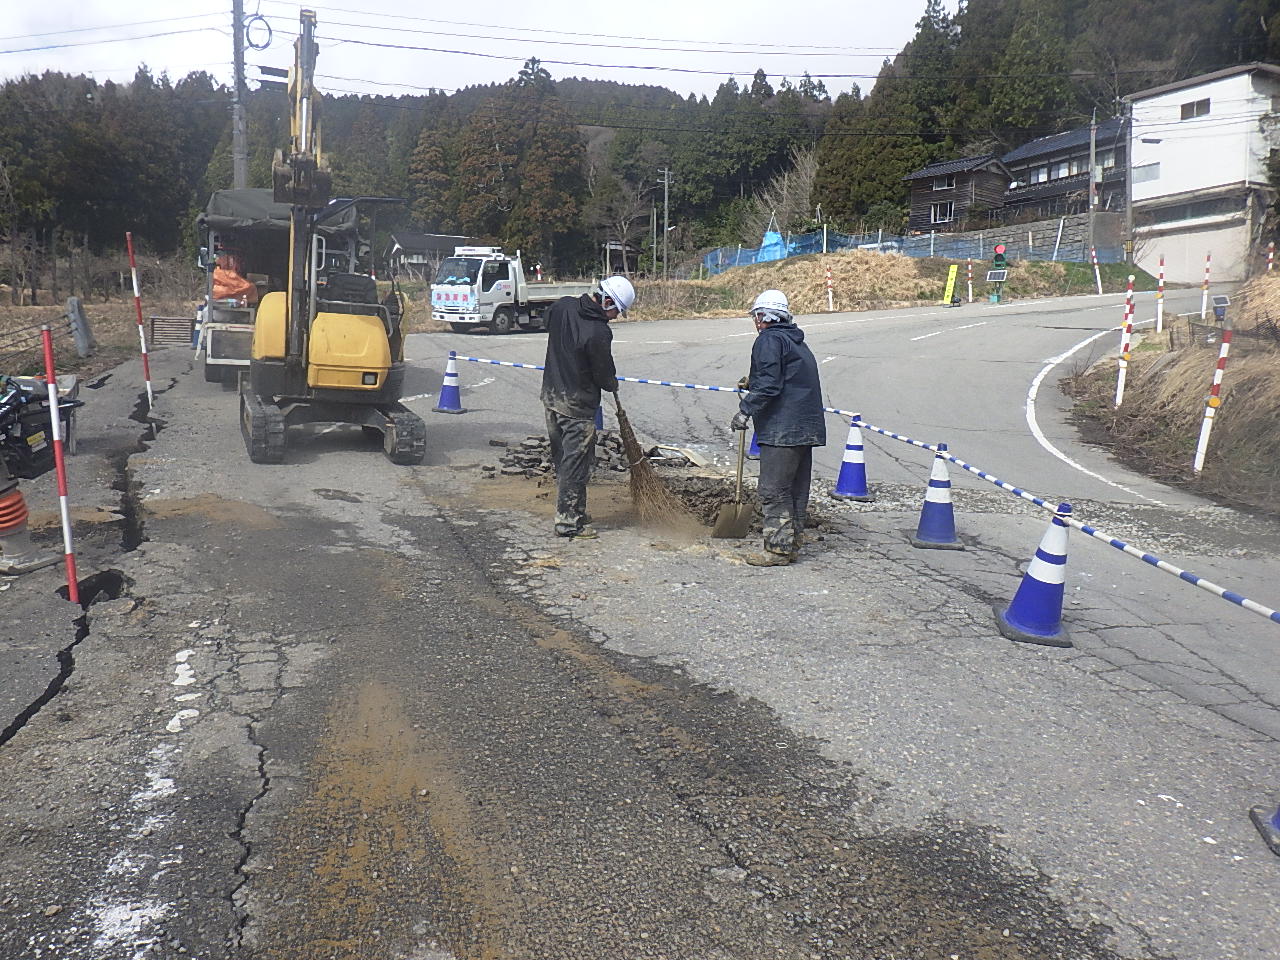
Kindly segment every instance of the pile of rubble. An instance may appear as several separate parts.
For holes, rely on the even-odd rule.
[[[553,474],[549,439],[544,436],[530,436],[517,442],[495,439],[488,440],[491,446],[505,448],[498,466],[485,465],[480,470],[488,476],[504,475],[537,478]],[[628,468],[620,437],[615,433],[602,431],[597,434],[596,461],[593,476],[599,477],[611,473],[625,473]],[[675,458],[657,457],[658,462],[672,462]],[[650,452],[651,457],[658,452],[656,448]],[[682,463],[687,464],[687,460],[680,458]]]

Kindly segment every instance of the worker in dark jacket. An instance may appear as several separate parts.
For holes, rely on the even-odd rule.
[[[762,503],[764,553],[749,555],[746,562],[762,567],[793,563],[802,542],[810,492],[813,448],[826,444],[825,421],[816,359],[804,342],[804,334],[794,323],[785,293],[768,289],[758,296],[751,311],[758,335],[752,349],[750,372],[732,428],[744,431],[753,418],[761,452],[758,491]]]
[[[611,351],[612,333],[607,324],[630,307],[636,298],[632,284],[625,277],[613,276],[601,281],[599,292],[578,297],[564,297],[548,309],[548,340],[541,394],[558,488],[554,533],[563,537],[593,538],[597,536],[586,512],[586,488],[594,462],[596,437],[595,418],[602,390],[612,392],[619,389]]]

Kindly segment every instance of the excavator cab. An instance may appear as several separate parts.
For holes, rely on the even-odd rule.
[[[314,12],[303,9],[289,84],[292,133],[288,151],[278,151],[273,168],[273,200],[289,209],[288,274],[286,289],[266,293],[258,304],[248,377],[243,381],[240,398],[241,426],[250,460],[260,463],[280,463],[284,458],[289,427],[307,423],[348,423],[361,426],[367,434],[379,434],[387,457],[397,464],[420,464],[425,454],[425,422],[400,402],[404,378],[403,301],[395,287],[385,301],[379,301],[375,279],[355,271],[356,256],[334,257],[327,245],[325,225],[362,204],[404,201],[376,198],[329,200],[330,176],[320,149],[319,96],[313,85],[316,54]]]

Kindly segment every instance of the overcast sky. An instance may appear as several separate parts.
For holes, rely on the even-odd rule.
[[[784,77],[828,74],[824,82],[833,95],[856,83],[866,92],[882,61],[910,38],[926,0],[812,0],[803,4],[761,0],[683,2],[676,0],[584,4],[579,0],[491,0],[487,3],[408,4],[400,0],[329,0],[306,6],[317,11],[320,85],[325,92],[412,93],[428,88],[452,89],[511,78],[526,58],[537,55],[555,77],[575,76],[661,85],[682,93],[711,94],[728,75],[746,79],[762,66],[775,86]],[[205,70],[228,84],[232,74],[231,1],[179,3],[169,0],[5,0],[0,30],[0,80],[50,70],[125,82],[141,63],[175,80],[194,70]],[[264,50],[246,50],[246,75],[253,87],[259,65],[289,67],[300,5],[279,0],[243,0],[250,27],[250,42],[270,42]],[[954,13],[955,0],[944,5]]]

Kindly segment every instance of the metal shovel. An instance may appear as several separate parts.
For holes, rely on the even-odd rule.
[[[712,538],[727,539],[744,539],[750,531],[754,515],[754,506],[743,502],[742,495],[744,461],[746,449],[745,442],[745,431],[739,431],[739,437],[735,493],[733,502],[722,505],[718,512],[712,534]]]

